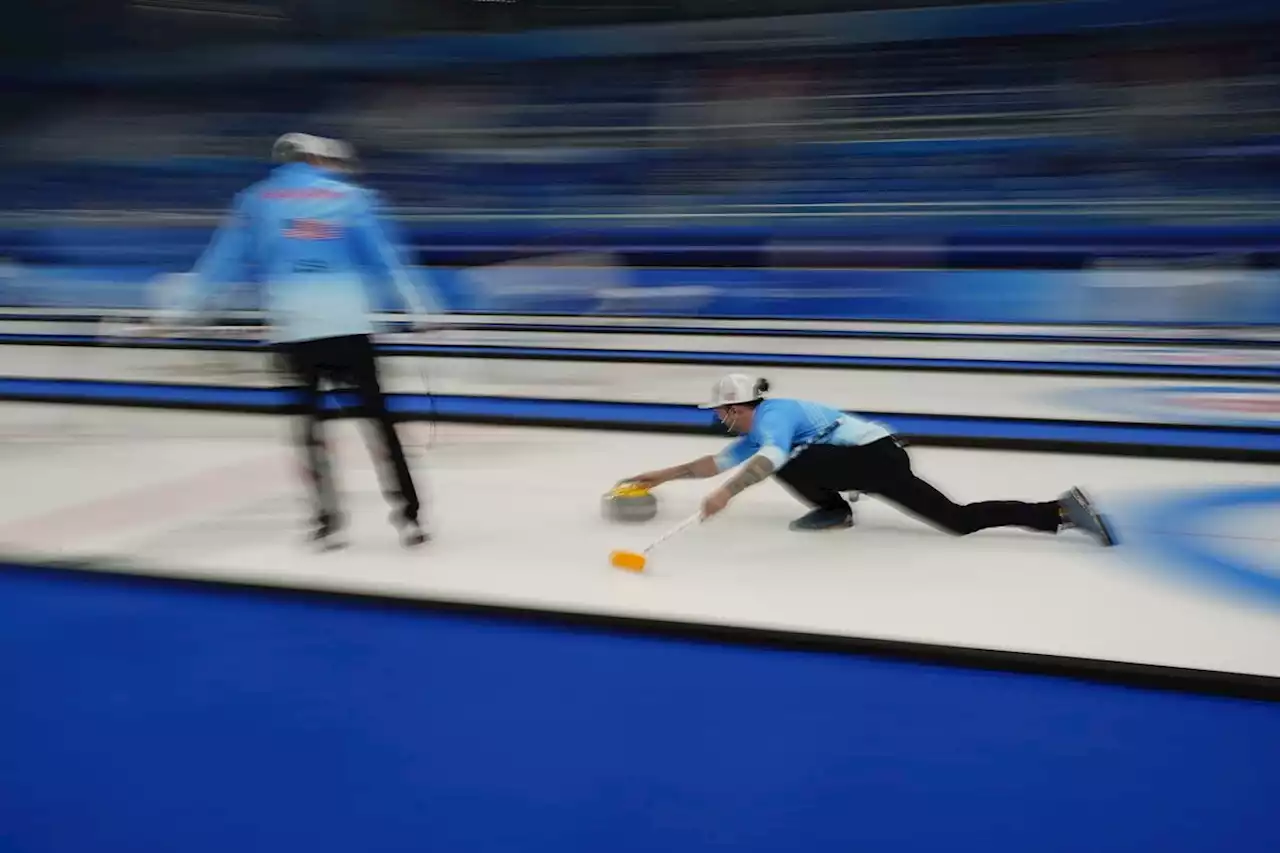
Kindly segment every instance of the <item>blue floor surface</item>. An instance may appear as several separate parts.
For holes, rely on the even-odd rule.
[[[0,849],[7,853],[331,851],[658,853],[689,850],[1094,853],[1113,851],[1272,853],[1280,848],[1274,781],[1280,758],[1280,704],[1163,693],[1039,677],[985,673],[813,652],[776,651],[394,608],[370,602],[264,596],[224,587],[199,587],[0,568]]]

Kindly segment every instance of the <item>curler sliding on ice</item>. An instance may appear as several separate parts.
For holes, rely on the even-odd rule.
[[[1033,503],[1007,500],[957,504],[913,472],[909,453],[887,427],[816,402],[766,396],[768,381],[741,374],[729,374],[714,384],[711,401],[700,407],[713,410],[723,426],[740,437],[719,454],[626,478],[630,482],[649,489],[676,479],[705,479],[735,468],[739,471],[703,499],[701,517],[707,519],[723,511],[737,494],[773,476],[812,510],[789,524],[794,531],[821,531],[853,527],[853,510],[844,493],[877,495],[939,528],[959,536],[990,528],[1017,527],[1048,533],[1077,528],[1109,547],[1116,541],[1107,523],[1079,488],[1072,488],[1056,500]]]

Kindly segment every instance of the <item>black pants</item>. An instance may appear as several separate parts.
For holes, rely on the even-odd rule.
[[[340,517],[333,476],[322,428],[324,417],[320,384],[323,379],[335,385],[349,385],[357,391],[362,407],[362,414],[373,423],[383,454],[374,453],[375,461],[389,462],[394,478],[395,488],[389,488],[385,469],[380,466],[379,477],[388,498],[399,503],[399,511],[405,520],[417,520],[420,509],[419,499],[392,416],[388,410],[380,381],[373,343],[368,335],[356,335],[285,343],[280,346],[280,352],[292,373],[301,381],[305,408],[299,431],[299,442],[305,449],[309,477],[317,507],[316,520],[319,524],[337,526]]]
[[[801,451],[774,475],[798,498],[813,507],[850,511],[840,492],[856,491],[880,496],[938,527],[957,535],[964,535],[989,528],[1010,526],[1055,533],[1060,527],[1059,502],[988,501],[963,505],[955,503],[937,489],[914,474],[908,453],[892,438],[885,438],[864,446],[812,445]]]

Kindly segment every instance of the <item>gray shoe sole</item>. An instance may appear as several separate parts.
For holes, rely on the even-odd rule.
[[[799,520],[790,523],[789,529],[795,532],[810,533],[820,533],[848,529],[854,527],[855,522],[851,515],[841,523],[833,525],[821,527],[817,527],[801,526]]]
[[[1094,508],[1086,495],[1078,488],[1072,488],[1062,499],[1062,504],[1068,518],[1074,526],[1094,537],[1103,545],[1107,547],[1115,546],[1117,540],[1106,521]]]

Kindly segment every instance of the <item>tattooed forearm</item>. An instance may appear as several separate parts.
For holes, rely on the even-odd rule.
[[[714,476],[719,471],[713,456],[707,456],[675,467],[671,471],[671,479],[704,479]]]
[[[742,470],[725,484],[724,488],[732,495],[736,495],[748,488],[768,478],[775,470],[772,462],[767,458],[758,455],[752,457],[744,466]]]

